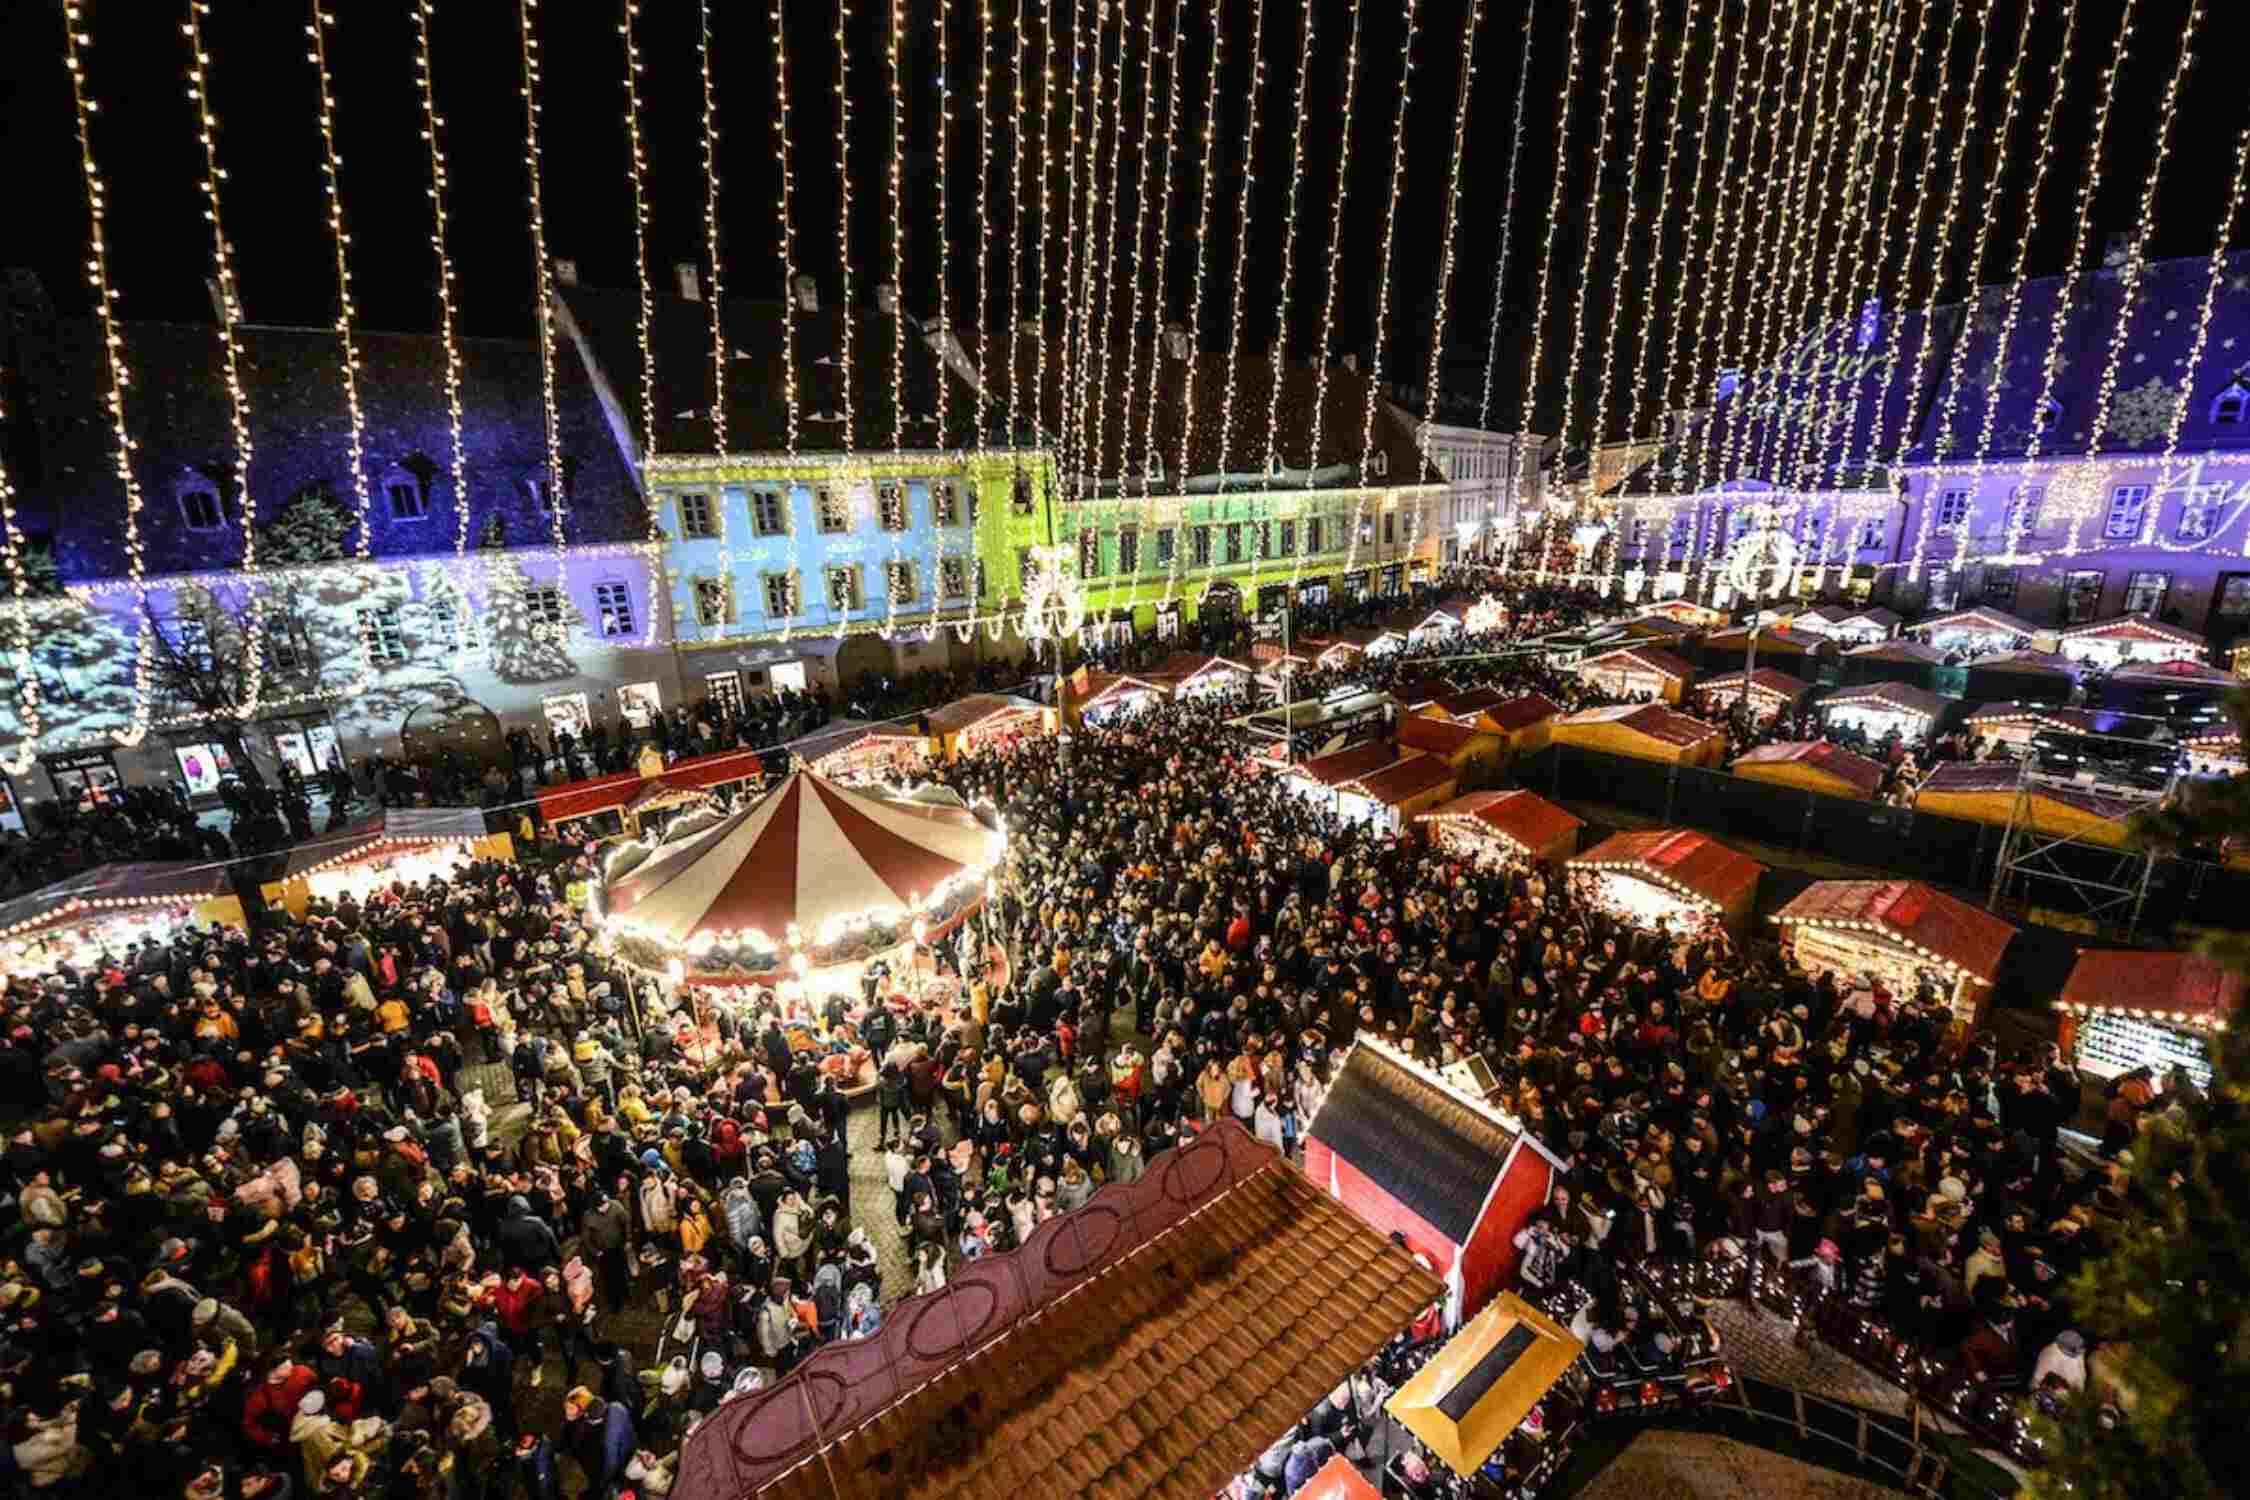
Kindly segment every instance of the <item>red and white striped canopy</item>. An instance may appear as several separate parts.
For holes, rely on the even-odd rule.
[[[1005,840],[961,807],[926,804],[841,786],[801,769],[756,804],[667,842],[607,888],[605,909],[627,929],[645,937],[692,950],[757,934],[779,946],[794,922],[807,943],[822,941],[822,928],[836,921],[856,922],[883,908],[904,911],[954,877],[975,874],[997,859]]]

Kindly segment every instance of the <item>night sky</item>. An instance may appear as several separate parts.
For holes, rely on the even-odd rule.
[[[219,0],[205,26],[243,301],[252,322],[318,325],[333,317],[333,268],[324,219],[306,5]],[[202,164],[183,87],[182,0],[101,0],[88,6],[97,150],[112,189],[112,270],[126,316],[207,322],[210,251],[197,184]],[[1655,202],[1685,0],[1588,8],[1550,293],[1547,361],[1535,421],[1551,425],[1559,404],[1584,233],[1598,227],[1588,318],[1597,333],[1622,298],[1627,356],[1652,286],[1647,245],[1620,257],[1631,97],[1646,46],[1660,49],[1636,183],[1644,211]],[[369,328],[433,329],[435,278],[410,5],[404,0],[351,0],[333,33],[346,202],[360,315]],[[432,27],[452,179],[453,241],[465,333],[529,337],[532,299],[515,4],[501,0],[445,0]],[[541,12],[548,245],[591,285],[631,286],[634,274],[617,3],[550,0]],[[0,263],[36,269],[61,307],[83,308],[85,223],[57,0],[20,0],[0,13],[14,229]],[[2018,243],[2034,133],[2060,43],[2065,0],[1995,0],[1978,132],[1963,140],[1956,120],[1984,0],[1970,0],[1956,42],[1935,181],[1919,184],[1928,111],[1909,120],[1902,213],[1965,153],[1966,205],[1943,286],[1959,295],[2024,3],[2034,10],[2023,110],[1985,276],[2003,275]],[[766,0],[713,0],[725,278],[730,295],[779,295],[772,26]],[[1393,277],[1387,376],[1419,384],[1425,366],[1462,50],[1463,0],[1422,0]],[[1448,384],[1476,396],[1481,381],[1526,9],[1506,2],[1487,9],[1479,36],[1448,333]],[[638,25],[653,207],[651,269],[667,292],[672,262],[703,257],[701,88],[693,0],[644,0]],[[1332,350],[1372,343],[1405,16],[1400,0],[1365,4]],[[2206,18],[2158,202],[2155,257],[2210,250],[2245,114],[2237,78],[2242,37],[2223,5]],[[838,293],[835,6],[788,3],[798,259],[832,300]],[[1551,0],[1529,8],[1535,32],[1495,425],[1515,423],[1550,190],[1569,5]],[[1281,320],[1279,269],[1303,5],[1267,0],[1266,85],[1250,217],[1244,349],[1263,352]],[[1286,313],[1292,353],[1310,354],[1326,289],[1350,4],[1317,0],[1295,287]],[[887,182],[891,143],[887,5],[861,2],[850,11],[854,292],[893,279]],[[2114,115],[2090,239],[2132,229],[2189,0],[2142,0]],[[1225,347],[1238,233],[1253,0],[1222,0],[1224,50],[1201,335],[1206,347]],[[2080,0],[2078,40],[2029,267],[2037,275],[2067,263],[2099,79],[2113,52],[2122,0]],[[936,305],[936,0],[900,0],[907,43],[906,300],[925,315]],[[955,319],[976,318],[978,6],[954,0],[947,10],[955,115],[946,160]],[[1708,91],[1744,99],[1736,45],[1713,81],[1712,16],[1755,41],[1790,0],[1698,0],[1673,213],[1658,262],[1669,278],[1688,251],[1685,200],[1697,114]],[[1214,10],[1190,3],[1184,42],[1167,309],[1184,320],[1193,288],[1196,162]],[[992,0],[994,316],[1006,298],[1016,0]],[[1600,85],[1616,17],[1627,28],[1601,211],[1591,214]],[[1140,37],[1125,68],[1125,216],[1130,226],[1141,107]],[[1755,175],[1708,173],[1698,219]],[[1061,76],[1068,78],[1073,7],[1056,6]],[[1934,99],[1941,69],[1931,46],[1918,91]],[[1034,1],[1024,30],[1036,63],[1042,5]],[[1058,244],[1064,200],[1060,141],[1053,193]],[[1934,42],[1952,0],[1928,0]],[[1149,0],[1168,43],[1172,0]],[[1112,276],[1127,275],[1131,245],[1120,240]],[[1038,147],[1034,77],[1029,151]],[[1104,32],[1114,72],[1118,26]]]

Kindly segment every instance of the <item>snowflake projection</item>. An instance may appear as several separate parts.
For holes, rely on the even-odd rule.
[[[2161,441],[2168,432],[2181,398],[2177,389],[2165,380],[2153,378],[2143,384],[2120,391],[2114,399],[2111,432],[2128,445],[2141,446]]]

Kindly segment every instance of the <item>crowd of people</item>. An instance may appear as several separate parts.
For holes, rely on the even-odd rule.
[[[826,1341],[870,1334],[899,1298],[932,1289],[1220,1118],[1293,1152],[1353,1039],[1375,1033],[1434,1060],[1485,1056],[1520,1116],[1574,1166],[1523,1238],[1526,1285],[1590,1288],[1584,1323],[1597,1351],[1628,1341],[1626,1261],[1761,1253],[1820,1277],[1923,1349],[1997,1384],[2078,1383],[2100,1311],[2069,1306],[2068,1274],[2128,1211],[2129,1122],[2106,1169],[2078,1170],[2057,1141],[2078,1100],[2076,1077],[2055,1053],[2002,1056],[1933,995],[1807,973],[1714,925],[1645,929],[1553,870],[1483,866],[1452,851],[1338,822],[1252,770],[1253,743],[1223,726],[1242,703],[1168,704],[1063,742],[1037,737],[959,759],[938,772],[966,801],[1000,807],[1014,831],[1005,877],[941,1002],[868,981],[854,991],[691,1004],[607,955],[580,896],[596,883],[593,854],[492,864],[237,930],[194,931],[5,984],[9,1223],[0,1270],[0,1398],[9,1482],[35,1493],[266,1500],[360,1495],[539,1500],[666,1493],[684,1433],[731,1395],[783,1376]],[[1569,694],[1573,685],[1530,657],[1408,653],[1378,669]],[[1590,598],[1526,590],[1516,631],[1596,607]],[[855,1147],[846,1088],[864,1054],[877,1078]],[[2143,1091],[2127,1112],[2189,1109],[2189,1095]]]

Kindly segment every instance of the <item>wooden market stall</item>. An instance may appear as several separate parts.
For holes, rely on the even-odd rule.
[[[786,744],[799,766],[845,785],[861,785],[899,775],[920,775],[929,765],[929,738],[910,722],[842,720]],[[689,780],[703,785],[700,757],[681,763]]]
[[[1702,628],[1663,614],[1644,614],[1621,623],[1622,636],[1628,641],[1647,644],[1679,652],[1688,650],[1703,632]]]
[[[1467,632],[1467,620],[1474,605],[1470,601],[1463,599],[1441,603],[1409,627],[1406,632],[1408,644],[1414,646],[1440,643],[1455,639]],[[1483,629],[1494,628],[1488,622]]]
[[[2099,705],[2120,712],[2147,714],[2174,720],[2198,716],[2216,717],[2226,698],[2244,686],[2239,678],[2197,660],[2177,660],[2153,663],[2136,662],[2113,671],[2099,686]]]
[[[1324,812],[1339,813],[1338,788],[1391,765],[1399,758],[1396,748],[1386,740],[1364,740],[1284,766],[1282,788]]]
[[[1854,609],[1829,632],[1831,638],[1847,645],[1869,645],[1892,639],[1899,634],[1903,623],[1899,614],[1884,606],[1862,606]]]
[[[1061,700],[1061,719],[1066,727],[1096,726],[1139,713],[1169,701],[1172,696],[1164,684],[1148,677],[1122,673],[1089,671],[1067,678]]]
[[[2089,949],[2082,951],[2059,996],[2065,1052],[2075,1049],[2081,1070],[2105,1081],[2141,1065],[2150,1067],[2160,1088],[2172,1066],[2183,1066],[2202,1088],[2211,1085],[2209,1036],[2230,1024],[2243,1002],[2245,979],[2213,958],[2195,953]]]
[[[1524,862],[1558,866],[1576,852],[1584,822],[1554,803],[1523,789],[1479,791],[1449,800],[1417,815],[1416,819],[1438,847],[1472,858],[1506,864]]]
[[[2146,665],[2170,661],[2202,662],[2208,659],[2209,642],[2193,631],[2143,615],[2130,615],[2062,630],[2058,637],[2058,652],[2073,661],[2095,667],[2112,668],[2134,663]]]
[[[2189,774],[2208,777],[2232,777],[2250,770],[2250,751],[2246,751],[2241,733],[2231,726],[2202,732],[2185,738],[2180,742]]]
[[[1291,1496],[1289,1500],[1383,1500],[1382,1493],[1364,1479],[1348,1457],[1339,1452],[1335,1454],[1301,1487]]]
[[[1814,882],[1774,915],[1788,951],[1809,974],[1833,973],[1845,992],[1876,981],[1900,1000],[1911,1000],[1927,986],[1969,1030],[1982,1025],[2003,954],[2019,929],[1988,912],[1922,882],[1903,880],[1858,881],[1829,880]]]
[[[651,745],[640,750],[635,769],[542,788],[536,793],[541,821],[551,828],[570,826],[573,834],[595,840],[642,837],[645,819],[758,788],[768,769],[758,750],[724,751],[667,763],[663,753]],[[837,725],[787,746],[802,760],[807,753],[826,759],[835,755],[840,745],[846,766],[897,764],[919,768],[919,739],[857,749],[862,730],[885,727]]]
[[[1531,693],[1508,698],[1483,712],[1479,722],[1501,733],[1505,750],[1512,755],[1534,753],[1545,748],[1550,741],[1552,724],[1561,714],[1561,706],[1542,694]]]
[[[1981,705],[1966,716],[1963,726],[1980,741],[1998,744],[2018,753],[2030,748],[2039,733],[2088,734],[2097,732],[2094,714],[2081,710],[2012,701]]]
[[[1932,732],[1946,710],[1949,701],[1926,689],[1901,682],[1883,682],[1861,687],[1843,689],[1823,699],[1817,707],[1830,729],[1852,729],[1878,742],[1895,734],[1908,741],[1924,738]]]
[[[1767,723],[1800,704],[1811,685],[1780,669],[1761,666],[1748,673],[1739,671],[1717,674],[1697,681],[1692,688],[1692,697],[1699,710],[1717,717],[1727,714],[1747,693],[1752,723]]]
[[[1691,923],[1714,918],[1739,934],[1751,913],[1763,865],[1696,830],[1675,829],[1620,832],[1567,862],[1572,877],[1595,901],[1618,909],[1637,925],[1652,926],[1660,919]]]
[[[30,976],[51,972],[66,965],[83,970],[92,968],[107,955],[121,960],[129,944],[165,942],[188,924],[244,926],[241,900],[230,890],[225,864],[206,861],[161,861],[105,864],[0,903],[0,980],[12,974]]]
[[[1459,771],[1441,755],[1408,752],[1401,749],[1389,764],[1339,785],[1336,790],[1336,811],[1349,821],[1367,823],[1384,833],[1395,834],[1406,828],[1415,815],[1451,798],[1458,787]]]
[[[2012,820],[2020,791],[2027,793],[2027,825],[2039,833],[2122,849],[2127,846],[2127,820],[2144,802],[2091,789],[2064,785],[2048,778],[2031,778],[2027,787],[2023,766],[2013,761],[1953,762],[1940,765],[1916,789],[1913,805],[1920,811],[2004,828]]]
[[[1669,651],[1650,645],[1630,645],[1584,657],[1573,669],[1580,683],[1589,691],[1614,697],[1657,701],[1678,706],[1689,683],[1697,673],[1693,664]]]
[[[1384,1409],[1459,1476],[1475,1479],[1498,1457],[1507,1494],[1532,1493],[1565,1462],[1565,1439],[1575,1423],[1575,1403],[1567,1389],[1557,1390],[1586,1348],[1566,1327],[1512,1293],[1498,1297],[1450,1340],[1390,1397]]]
[[[1884,768],[1876,762],[1829,741],[1776,742],[1757,747],[1736,758],[1730,769],[1736,776],[1838,797],[1871,801],[1881,789],[1885,774]]]
[[[1641,618],[1656,617],[1668,618],[1699,631],[1719,628],[1727,624],[1729,617],[1725,611],[1682,597],[1660,600],[1641,611]]]
[[[1725,730],[1656,704],[1610,706],[1580,711],[1551,721],[1550,731],[1553,742],[1607,753],[1685,765],[1717,767],[1727,746]]]
[[[1046,733],[1051,728],[1045,708],[1033,701],[1010,694],[977,694],[934,709],[927,714],[931,756],[948,764],[966,754],[1007,745]]]
[[[1497,688],[1486,686],[1441,693],[1417,706],[1416,712],[1425,716],[1445,719],[1453,723],[1492,728],[1498,727],[1487,722],[1487,716],[1509,698]]]
[[[1822,664],[1839,656],[1837,644],[1824,637],[1801,632],[1789,626],[1768,626],[1757,629],[1756,651],[1759,662],[1783,667],[1804,681],[1817,679]],[[1704,636],[1698,651],[1706,667],[1731,668],[1748,659],[1751,643],[1751,627],[1744,626]]]
[[[2068,701],[2080,677],[2080,666],[2065,656],[2026,649],[1980,657],[1968,663],[1966,697],[1970,701],[2010,700],[2061,704]]]
[[[333,902],[347,894],[359,902],[395,883],[450,877],[473,860],[514,860],[513,840],[507,833],[486,833],[485,812],[476,808],[389,808],[349,829],[296,846],[289,853],[280,876],[260,887],[265,904],[302,917],[314,900]]]
[[[1984,654],[2026,648],[2040,631],[2040,627],[2020,617],[1990,607],[1977,607],[1937,616],[1907,627],[1908,633],[1920,637],[1943,654]]]
[[[1439,756],[1458,771],[1474,757],[1481,756],[1496,760],[1502,748],[1502,736],[1476,725],[1423,715],[1405,715],[1398,720],[1393,734],[1401,751],[1417,751]]]
[[[1847,648],[1841,662],[1842,676],[1847,683],[1862,684],[1891,681],[1928,689],[1933,686],[1937,669],[1943,664],[1944,656],[1937,648],[1921,642],[1904,639],[1895,639]]]
[[[1255,673],[1250,665],[1227,657],[1194,653],[1175,653],[1142,677],[1168,685],[1176,698],[1189,701],[1250,689]]]

